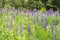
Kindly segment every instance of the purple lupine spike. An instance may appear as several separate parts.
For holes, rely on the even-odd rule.
[[[34,11],[33,9],[34,14],[36,15],[38,12],[39,11],[35,9]]]
[[[49,11],[48,11],[50,15],[54,13],[53,8],[50,8]]]
[[[32,15],[33,17],[34,13],[32,10]]]
[[[42,17],[41,22],[42,20],[42,25],[46,31],[46,28],[48,24],[48,20],[46,18]],[[47,22],[44,22],[45,21]]]
[[[29,10],[23,10],[25,11],[23,12],[28,14],[29,12]]]
[[[48,11],[47,11],[43,13],[44,15],[49,16],[50,15]]]
[[[54,12],[55,16],[59,16],[59,11],[56,11]]]
[[[29,10],[29,13],[32,13],[32,10]]]
[[[38,12],[36,15],[36,25],[38,22]]]
[[[32,34],[32,32],[30,28],[30,23],[28,23],[28,31],[30,34],[31,36]]]
[[[30,20],[29,16],[30,18],[29,12],[27,16],[28,16],[28,23]]]
[[[49,12],[52,12],[53,14],[53,8],[51,8],[50,7]]]
[[[51,8],[47,11],[43,13],[48,16],[53,14],[54,12],[52,8]]]
[[[32,11],[37,12],[39,11],[35,9]]]
[[[24,10],[24,13],[27,13],[27,10]]]

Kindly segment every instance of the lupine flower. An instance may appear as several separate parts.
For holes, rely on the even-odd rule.
[[[38,20],[38,13],[37,15],[38,11],[38,9],[37,11],[36,9],[32,11],[33,21],[35,25],[35,22],[39,21]]]
[[[24,10],[24,13],[27,13],[27,10]]]
[[[54,40],[56,40],[56,34],[57,30],[56,23],[57,23],[55,19],[54,21]]]
[[[54,13],[53,8],[50,8],[49,11],[48,11],[50,15]]]
[[[30,23],[28,23],[28,31],[30,34],[31,36],[32,34],[32,32],[30,28]]]
[[[42,25],[46,31],[46,28],[48,24],[48,22],[46,18],[44,17],[42,17],[41,22],[42,20]]]
[[[32,11],[37,12],[39,11],[35,9]]]
[[[28,16],[28,23],[30,20],[29,16],[30,18],[29,12],[27,16]]]
[[[36,15],[38,12],[39,11],[35,9],[34,11],[33,9],[33,15]]]
[[[52,8],[51,8],[47,11],[43,13],[48,16],[53,14],[54,12]]]
[[[35,18],[36,21],[36,25],[38,22],[38,12],[36,15],[36,20]]]
[[[42,13],[47,16],[48,14],[47,10],[46,12]]]
[[[59,11],[55,11],[54,14],[55,16],[59,16]]]
[[[32,13],[32,10],[29,10],[29,13]]]

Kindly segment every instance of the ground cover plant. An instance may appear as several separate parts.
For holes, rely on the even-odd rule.
[[[60,40],[60,31],[59,33],[60,29],[60,16],[59,11],[55,11],[54,13],[53,9],[51,9],[45,12],[41,12],[38,10],[32,10],[34,11],[28,10],[17,10],[13,9],[9,8],[11,9],[0,9],[0,40]]]

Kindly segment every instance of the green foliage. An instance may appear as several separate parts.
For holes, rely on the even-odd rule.
[[[17,9],[20,8],[18,9],[26,8],[24,9],[29,9],[33,10],[34,9],[38,9],[38,10],[42,7],[50,6],[50,8],[53,7],[60,9],[60,5],[59,7],[60,3],[60,0],[0,0],[0,7],[4,8],[5,7],[8,8],[13,7]],[[7,6],[8,6],[9,7],[7,7]]]

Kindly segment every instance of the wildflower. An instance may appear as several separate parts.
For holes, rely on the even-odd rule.
[[[36,23],[38,23],[38,12],[36,15]]]
[[[56,18],[54,21],[54,40],[56,40],[56,38],[57,26],[56,27],[57,23]]]
[[[55,16],[59,16],[59,11],[56,11],[54,12]]]
[[[49,11],[48,11],[50,15],[54,13],[53,8],[50,8]]]
[[[42,17],[41,22],[42,20],[42,25],[46,31],[46,28],[48,24],[48,20],[44,17]]]
[[[54,12],[52,8],[51,8],[47,11],[43,13],[48,16],[53,14]]]
[[[30,27],[30,23],[28,23],[28,31],[30,34],[31,36],[32,34]]]

